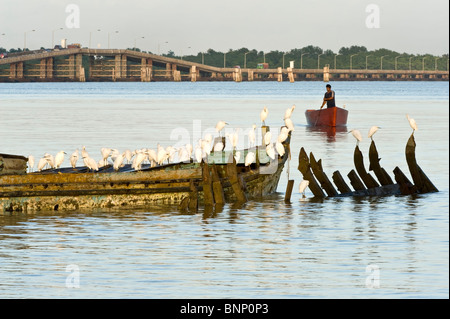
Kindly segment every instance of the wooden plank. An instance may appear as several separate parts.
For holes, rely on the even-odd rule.
[[[198,191],[196,186],[193,180],[190,181],[189,189],[190,187],[189,198],[189,210],[195,212],[198,210]]]
[[[309,187],[311,191],[314,195],[316,197],[322,198],[326,197],[325,194],[320,186],[316,180],[310,168],[310,165],[308,157],[303,147],[302,147],[299,154],[299,164],[298,169],[302,174],[304,179],[309,181]]]
[[[288,180],[287,188],[286,191],[285,196],[285,200],[284,198],[285,203],[289,203],[290,201],[291,196],[294,184],[294,180]]]
[[[414,194],[418,192],[417,188],[406,176],[400,169],[399,167],[396,167],[393,172],[394,172],[395,179],[400,188],[401,194],[405,195],[410,194]]]
[[[227,176],[232,188],[238,202],[245,202],[247,201],[247,197],[243,189],[242,181],[240,179],[238,175],[236,166],[236,162],[233,156],[231,155],[232,159],[231,157],[228,161],[230,162],[227,164]]]
[[[332,178],[340,193],[343,194],[347,194],[352,192],[350,188],[347,184],[339,171],[335,171],[332,176]]]
[[[415,153],[416,144],[413,133],[408,140],[405,151],[407,163],[414,183],[420,193],[437,192],[439,191],[428,178],[422,170],[418,165],[416,160]]]
[[[393,182],[391,178],[387,173],[380,165],[379,163],[380,159],[378,156],[378,152],[375,145],[375,142],[372,140],[369,150],[369,159],[370,163],[369,170],[373,171],[377,177],[381,185],[389,185],[393,184]]]
[[[354,164],[357,172],[367,188],[371,188],[378,187],[380,186],[378,182],[366,171],[364,164],[364,159],[362,153],[359,148],[358,146],[355,147],[354,156]]]
[[[217,168],[216,165],[211,165],[210,168],[211,169],[212,185],[213,192],[215,203],[220,205],[225,204],[225,197],[223,189],[220,178],[218,174]]]
[[[337,191],[327,176],[324,172],[322,167],[321,160],[317,161],[316,160],[312,152],[310,152],[310,165],[313,172],[315,176],[329,197],[332,197],[338,195]]]
[[[361,191],[366,190],[366,189],[363,183],[355,171],[356,170],[351,170],[348,175],[350,182],[353,187],[355,191]]]
[[[208,163],[202,162],[202,184],[203,190],[204,202],[205,206],[211,205],[210,206],[214,205],[214,197],[212,187],[212,179],[210,173],[209,167]]]

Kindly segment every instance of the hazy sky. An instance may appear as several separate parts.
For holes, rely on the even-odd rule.
[[[338,0],[252,0],[110,0],[0,0],[0,47],[24,47],[24,33],[26,33],[28,48],[50,47],[52,43],[52,29],[65,28],[54,32],[55,44],[59,44],[62,37],[69,43],[79,43],[88,47],[91,34],[91,47],[108,48],[108,34],[111,48],[121,48],[134,47],[134,41],[139,48],[157,53],[159,47],[162,54],[172,49],[176,54],[192,54],[212,48],[217,51],[227,51],[244,47],[261,51],[279,50],[283,51],[312,45],[337,52],[342,46],[362,45],[371,50],[381,48],[416,54],[432,53],[438,56],[449,52],[449,0]],[[75,20],[74,11],[65,12],[69,4],[75,4],[79,10],[79,27],[69,28]],[[366,10],[372,3],[378,10]],[[71,23],[65,23],[69,16]]]

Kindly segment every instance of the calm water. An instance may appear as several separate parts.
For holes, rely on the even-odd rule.
[[[292,118],[296,126],[291,142],[292,159],[284,171],[276,194],[263,200],[250,202],[240,207],[229,205],[213,211],[200,210],[197,214],[182,214],[173,206],[156,206],[141,210],[107,210],[0,215],[0,298],[449,298],[449,181],[448,139],[449,133],[449,88],[447,82],[342,82],[332,83],[339,107],[345,104],[349,112],[348,129],[359,129],[365,138],[359,145],[367,160],[370,141],[366,136],[372,124],[382,127],[374,136],[381,159],[381,165],[393,176],[392,171],[397,165],[409,176],[404,152],[411,130],[406,119],[406,112],[418,122],[419,130],[415,133],[418,163],[441,192],[427,195],[371,198],[342,198],[314,201],[309,190],[305,201],[296,190],[289,205],[282,202],[288,177],[295,180],[295,191],[302,180],[297,168],[300,146],[322,159],[324,170],[330,175],[337,169],[345,176],[353,167],[354,138],[346,132],[337,132],[335,136],[307,128],[303,111],[320,106],[325,84],[320,82],[269,83],[54,83],[0,84],[0,152],[41,157],[45,152],[54,153],[63,150],[69,154],[84,145],[90,153],[100,159],[100,147],[112,147],[121,150],[189,142],[193,143],[207,132],[212,132],[217,120],[230,122],[229,129],[240,128],[242,133],[254,123],[259,124],[259,111],[266,105],[269,109],[268,125],[274,130],[281,125],[285,109],[295,103],[296,107]]]

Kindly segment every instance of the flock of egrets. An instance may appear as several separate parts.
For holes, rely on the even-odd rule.
[[[141,170],[143,164],[148,163],[153,167],[171,163],[196,161],[201,162],[212,152],[220,152],[224,150],[225,146],[221,139],[214,143],[212,134],[206,134],[203,139],[199,139],[195,147],[191,144],[187,144],[181,147],[176,147],[172,146],[164,147],[158,144],[156,149],[143,148],[132,151],[126,150],[122,152],[113,148],[101,148],[100,152],[101,156],[100,160],[96,161],[87,151],[85,146],[82,147],[81,152],[77,149],[69,156],[70,166],[75,169],[80,158],[86,167],[91,171],[97,171],[102,167],[110,165],[117,171],[126,164],[130,164],[134,170]],[[278,135],[275,143],[272,142],[272,134],[269,130],[262,139],[268,156],[273,160],[278,155],[282,156],[286,153],[282,143],[288,138],[289,132],[294,131],[294,125],[290,117],[296,106],[294,105],[286,110],[284,117],[285,126],[282,127]],[[54,155],[47,153],[37,162],[37,171],[41,172],[46,169],[58,169],[62,167],[66,158],[67,152],[61,151]],[[234,151],[234,156],[237,163],[240,159],[240,152],[236,150],[239,138],[239,127],[232,133],[226,133],[225,136],[229,141]],[[248,139],[250,147],[256,146],[256,124],[253,124],[248,133]],[[255,162],[256,156],[255,152],[249,151],[244,160],[245,167]],[[216,123],[215,130],[221,138],[225,126],[229,124],[222,120]],[[269,113],[268,108],[264,107],[260,114],[261,123],[264,125]],[[30,172],[34,171],[35,159],[31,154],[28,158],[28,167]]]
[[[190,143],[180,147],[169,146],[165,148],[158,143],[156,150],[147,148],[137,149],[133,151],[129,150],[122,152],[112,148],[100,148],[101,158],[98,162],[91,157],[83,145],[81,152],[77,149],[72,153],[69,159],[72,168],[76,168],[80,155],[85,167],[92,171],[97,171],[102,167],[110,165],[117,171],[126,164],[130,164],[134,170],[141,170],[143,164],[147,162],[150,163],[151,167],[160,166],[166,163],[176,163],[176,155],[179,163],[188,163],[194,160],[200,163],[212,152],[224,152],[225,146],[221,139],[213,145],[213,136],[207,133],[203,139],[199,139],[195,148]],[[274,144],[272,141],[272,134],[269,130],[265,134],[262,141],[265,147],[267,155],[273,160],[278,155],[282,156],[286,153],[283,143],[288,137],[290,132],[295,130],[291,117],[296,105],[294,105],[285,111],[284,119],[285,125],[281,129]],[[60,151],[54,156],[46,152],[38,162],[36,167],[39,172],[46,169],[57,169],[61,167],[65,159],[66,152]],[[240,152],[236,150],[239,137],[238,133],[239,129],[235,129],[232,134],[226,133],[225,135],[229,140],[234,151],[234,157],[237,163],[240,159]],[[248,140],[251,148],[256,145],[256,126],[254,123],[248,133]],[[256,156],[253,151],[249,151],[246,156],[243,165],[248,166],[255,162]],[[216,123],[215,130],[221,138],[223,130],[228,123],[222,120]],[[305,191],[309,184],[309,180],[302,180],[299,187],[299,191],[305,198]],[[261,123],[264,125],[269,113],[267,107],[264,107],[260,114]],[[362,136],[359,130],[353,129],[349,131],[357,139],[357,145],[362,140]],[[28,166],[31,173],[34,169],[35,159],[31,154],[28,158]],[[414,119],[410,118],[408,114],[406,115],[413,132],[417,130],[417,125]],[[367,136],[371,139],[380,127],[372,125]]]

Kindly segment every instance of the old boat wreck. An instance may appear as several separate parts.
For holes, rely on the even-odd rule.
[[[123,207],[143,207],[150,204],[160,203],[177,204],[180,209],[196,210],[199,204],[211,205],[234,201],[244,202],[255,198],[259,198],[275,192],[285,163],[289,156],[290,134],[283,144],[286,150],[282,157],[276,153],[274,158],[269,157],[265,147],[259,146],[240,151],[240,157],[237,163],[235,157],[236,151],[211,152],[205,161],[199,163],[192,160],[188,162],[174,163],[153,167],[149,164],[143,165],[141,170],[134,170],[128,163],[115,172],[111,164],[101,168],[96,172],[91,172],[85,167],[51,169],[33,173],[26,173],[27,157],[0,154],[0,212],[17,211],[66,210]],[[249,151],[255,153],[255,159],[249,167],[243,163]],[[270,130],[267,126],[263,130]]]
[[[394,175],[394,181],[389,175],[385,169],[379,164],[380,160],[376,146],[374,141],[372,140],[369,150],[369,170],[375,174],[376,178],[371,175],[364,166],[364,160],[363,155],[358,146],[355,147],[353,159],[355,168],[350,171],[347,176],[350,181],[351,187],[347,184],[339,171],[333,172],[332,178],[334,186],[324,171],[321,159],[316,160],[311,151],[309,158],[304,148],[301,148],[299,155],[299,164],[298,169],[303,176],[303,178],[309,182],[308,186],[315,198],[355,196],[379,196],[420,194],[438,192],[438,190],[426,175],[417,163],[415,154],[416,142],[412,133],[406,144],[405,153],[407,163],[413,181],[410,181],[397,165],[393,171]]]

